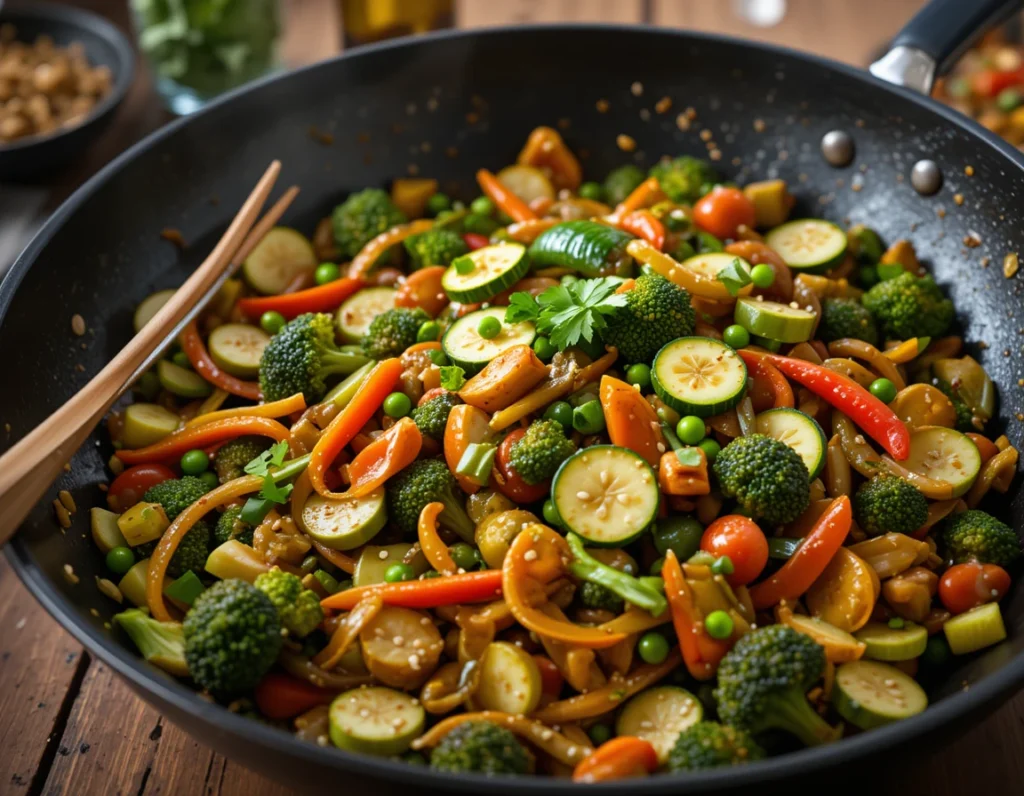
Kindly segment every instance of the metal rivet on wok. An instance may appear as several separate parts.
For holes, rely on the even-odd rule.
[[[943,180],[943,176],[940,168],[935,162],[929,159],[924,159],[915,163],[911,171],[911,185],[920,195],[929,196],[935,194],[941,187]]]
[[[834,167],[846,167],[852,162],[855,152],[855,146],[852,136],[841,130],[832,130],[824,135],[821,142],[821,152],[826,161]]]

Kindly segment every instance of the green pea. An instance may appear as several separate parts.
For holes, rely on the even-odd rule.
[[[282,329],[286,322],[284,316],[279,312],[271,310],[263,313],[260,319],[260,325],[263,330],[272,336],[277,333]]]
[[[580,185],[578,191],[578,197],[595,201],[604,201],[604,188],[600,183],[589,181]]]
[[[742,348],[750,344],[750,334],[746,328],[738,324],[732,324],[724,329],[722,333],[723,340],[726,344],[735,349]]]
[[[324,285],[340,278],[340,269],[338,265],[333,263],[323,263],[317,267],[314,273],[314,279],[317,285]]]
[[[429,342],[436,341],[440,333],[441,329],[440,325],[437,321],[431,320],[421,325],[417,333],[417,342]]]
[[[433,349],[428,352],[428,356],[432,363],[438,366],[443,366],[448,364],[448,357],[442,349]]]
[[[209,491],[215,488],[220,484],[216,473],[210,470],[206,470],[199,475],[198,477],[204,484]]]
[[[944,664],[948,661],[952,654],[948,643],[942,634],[937,634],[929,638],[925,650],[920,657],[920,661],[929,666],[940,666]]]
[[[651,371],[648,365],[641,363],[637,363],[630,366],[626,371],[626,380],[629,384],[638,386],[642,390],[650,389],[651,383]]]
[[[730,637],[734,630],[734,622],[730,615],[724,610],[714,610],[705,619],[705,628],[707,632],[712,638],[720,640],[726,639]]]
[[[750,274],[751,280],[756,287],[764,289],[769,287],[774,283],[775,275],[773,268],[769,265],[763,263],[754,266],[751,270]]]
[[[485,339],[494,339],[501,331],[501,322],[495,316],[487,315],[480,322],[477,330],[480,336]]]
[[[724,555],[714,560],[716,561],[711,564],[710,569],[713,574],[727,576],[733,574],[734,570],[734,565],[729,556]]]
[[[591,435],[600,433],[605,430],[606,425],[600,401],[595,399],[587,402],[577,407],[573,410],[572,426],[582,434]]]
[[[561,526],[561,518],[557,508],[553,500],[549,498],[544,502],[542,512],[544,518],[547,523],[553,527],[557,527]]]
[[[895,398],[897,394],[897,390],[893,382],[886,378],[877,378],[870,384],[869,391],[877,398],[887,404],[892,402]]]
[[[704,451],[706,460],[709,464],[714,462],[721,450],[721,445],[715,440],[710,438],[706,438],[697,445],[697,447]]]
[[[905,625],[905,621],[903,618],[896,616],[898,617],[893,617],[888,620],[888,627],[896,630],[903,629]]]
[[[686,516],[670,516],[663,520],[658,520],[652,532],[652,537],[655,547],[659,554],[664,555],[671,549],[680,561],[684,561],[690,558],[699,548],[704,529],[700,522],[694,518]]]
[[[409,581],[415,579],[415,573],[413,569],[409,564],[403,563],[396,563],[391,565],[385,570],[384,577],[386,583],[395,583]]]
[[[613,732],[609,725],[602,723],[598,723],[591,726],[587,731],[590,738],[596,746],[599,746],[612,738]]]
[[[552,343],[548,337],[542,336],[538,336],[534,342],[533,347],[534,351],[538,358],[544,361],[549,361],[557,351],[556,346]]]
[[[558,401],[551,404],[544,413],[543,418],[549,420],[553,420],[561,424],[566,431],[573,429],[573,407],[567,401]]]
[[[470,205],[470,212],[486,216],[491,216],[495,210],[495,206],[492,200],[485,196],[479,196],[472,201]]]
[[[692,415],[682,417],[679,421],[676,427],[676,434],[682,442],[688,445],[696,445],[704,439],[705,435],[705,428],[704,419]]]
[[[172,355],[171,360],[174,364],[187,369],[191,369],[191,362],[185,352],[179,350]]]
[[[645,663],[656,665],[662,663],[666,660],[669,652],[669,645],[667,639],[661,633],[650,631],[641,636],[637,645],[638,654]]]
[[[869,288],[876,284],[879,280],[877,268],[873,265],[867,265],[858,268],[858,278],[861,285],[865,288]]]
[[[1012,111],[1020,105],[1022,101],[1022,94],[1015,88],[1009,87],[1004,89],[997,95],[996,102],[1000,110],[1007,112]]]
[[[427,214],[434,217],[451,208],[451,200],[445,193],[435,193],[427,200],[426,207]]]
[[[106,565],[112,572],[122,575],[128,572],[135,563],[135,555],[131,548],[123,546],[119,546],[111,549],[106,556]]]
[[[393,392],[384,399],[383,406],[384,411],[387,416],[397,419],[402,418],[408,415],[412,408],[411,400],[407,395],[401,392]]]
[[[207,470],[209,466],[209,458],[205,451],[198,449],[194,449],[183,454],[180,460],[180,468],[184,474],[196,476],[201,474]]]
[[[464,542],[459,542],[449,547],[449,553],[453,561],[457,567],[467,572],[476,569],[482,559],[476,548]]]

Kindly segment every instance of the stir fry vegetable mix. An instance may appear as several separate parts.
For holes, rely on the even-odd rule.
[[[554,129],[537,128],[514,166],[476,174],[483,194],[466,208],[423,179],[353,194],[331,214],[332,251],[349,262],[319,265],[313,246],[293,230],[273,229],[218,301],[182,337],[183,356],[137,385],[137,401],[107,423],[117,450],[107,508],[92,509],[93,534],[129,607],[116,620],[148,660],[227,703],[253,705],[253,714],[321,744],[424,762],[441,771],[568,776],[586,782],[745,763],[777,750],[765,733],[781,729],[797,744],[820,744],[916,714],[928,705],[916,676],[1005,638],[999,606],[1021,553],[1014,531],[982,508],[987,492],[1008,490],[1019,455],[1006,439],[985,436],[996,396],[990,378],[950,332],[953,308],[918,262],[909,240],[886,248],[871,229],[789,217],[792,201],[782,181],[723,187],[710,164],[686,156],[583,184],[579,164]]]

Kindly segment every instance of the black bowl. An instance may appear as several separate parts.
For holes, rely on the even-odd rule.
[[[91,66],[106,66],[111,70],[113,82],[110,92],[100,100],[81,123],[69,128],[61,128],[48,134],[21,139],[6,145],[0,143],[0,180],[25,181],[37,179],[70,162],[92,142],[110,121],[114,111],[124,98],[135,75],[135,51],[126,36],[112,24],[98,15],[71,7],[34,2],[29,6],[0,9],[0,24],[11,23],[16,27],[18,40],[30,42],[40,35],[50,35],[58,46],[65,47],[74,42],[81,43]]]

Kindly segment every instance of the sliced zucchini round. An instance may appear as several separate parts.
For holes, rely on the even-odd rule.
[[[518,715],[525,715],[534,711],[539,703],[542,691],[541,673],[537,664],[525,650],[509,642],[494,642],[488,645],[480,662],[480,674],[479,687],[474,696],[474,700],[482,709],[500,711]]]
[[[971,439],[959,431],[939,426],[923,426],[911,431],[909,457],[900,464],[909,470],[919,475],[947,482],[953,486],[953,497],[960,497],[970,489],[978,475],[981,465],[980,453]]]
[[[332,499],[313,494],[304,504],[301,516],[302,522],[308,534],[323,545],[332,549],[345,551],[354,549],[368,543],[386,524],[385,492],[382,486],[366,495],[358,498]]]
[[[730,347],[718,340],[704,337],[684,337],[666,344],[655,357],[651,371],[652,381],[656,394],[670,407],[681,414],[708,417],[719,414],[735,406],[744,396],[747,383],[747,369],[741,357]]]
[[[799,454],[807,467],[812,480],[819,475],[824,466],[827,442],[823,431],[815,420],[799,410],[784,407],[766,411],[756,416],[756,431],[786,444]]]
[[[360,753],[387,756],[402,754],[421,733],[425,724],[426,714],[418,700],[402,692],[389,688],[376,686],[353,689],[338,695],[331,704],[329,712],[329,734],[334,745],[342,749]]]
[[[720,273],[738,259],[748,272],[751,266],[742,258],[723,252],[706,252],[685,259],[680,265],[698,273],[709,280],[717,280]],[[752,288],[746,288],[740,294],[749,293]]]
[[[242,378],[250,378],[258,375],[260,361],[264,349],[271,339],[262,329],[248,324],[228,323],[217,327],[212,331],[208,339],[209,352],[216,364],[226,372]]]
[[[816,319],[815,313],[778,302],[745,297],[738,299],[734,311],[735,322],[748,330],[751,334],[784,343],[794,343],[808,341],[812,336]]]
[[[336,315],[336,321],[342,340],[346,343],[359,343],[367,331],[371,322],[376,316],[394,308],[397,290],[391,287],[379,286],[361,289],[341,304]]]
[[[449,297],[454,301],[465,303],[483,302],[511,287],[526,275],[529,265],[525,247],[520,243],[505,242],[478,249],[455,259],[442,276],[442,285]]]
[[[927,696],[919,684],[906,674],[893,666],[873,661],[861,660],[841,664],[836,671],[832,700],[839,714],[852,724],[861,729],[868,730],[910,717],[924,711],[928,704]]]
[[[296,230],[281,226],[272,228],[256,246],[243,263],[243,275],[247,283],[258,292],[268,295],[275,295],[283,292],[295,279],[300,273],[316,268],[317,259],[312,245],[308,239]]]
[[[616,723],[616,733],[620,736],[635,736],[648,741],[656,749],[659,765],[666,763],[678,735],[701,720],[703,716],[703,706],[698,698],[685,689],[675,686],[661,686],[646,690],[631,699],[623,708]]]
[[[813,273],[824,272],[837,265],[846,254],[848,242],[846,234],[839,226],[822,219],[807,218],[788,222],[772,229],[765,236],[765,243],[777,252],[791,269]]]
[[[575,533],[594,546],[619,546],[633,540],[646,530],[656,519],[660,496],[657,479],[654,472],[644,459],[629,449],[611,445],[597,445],[578,451],[561,465],[552,482],[552,497],[565,529]]]
[[[144,403],[135,403],[125,409],[122,439],[125,448],[132,449],[141,448],[157,442],[177,429],[181,421],[178,415],[158,404]]]
[[[442,349],[449,359],[468,373],[476,373],[502,352],[516,345],[531,345],[536,337],[536,329],[532,322],[527,321],[516,324],[506,324],[504,320],[506,307],[492,307],[470,313],[455,321],[445,333],[442,339]],[[478,330],[480,323],[486,317],[493,317],[501,323],[501,330],[495,337],[488,339],[481,336]]]
[[[865,657],[875,660],[886,661],[899,661],[910,660],[921,655],[927,646],[928,634],[923,626],[908,622],[901,628],[893,628],[883,622],[870,622],[853,634],[857,640],[866,645]]]
[[[947,620],[943,626],[944,632],[952,653],[958,655],[967,654],[1000,642],[1007,638],[1007,633],[998,603],[992,602],[972,609]]]
[[[169,392],[178,396],[190,398],[198,398],[208,396],[212,391],[212,386],[196,372],[180,366],[168,360],[160,360],[157,366],[157,374],[160,385]]]
[[[496,175],[499,181],[509,190],[527,204],[536,199],[543,198],[554,199],[556,195],[554,186],[548,177],[539,169],[533,166],[516,164],[504,168]]]
[[[137,307],[133,316],[133,327],[137,334],[167,302],[175,293],[175,289],[167,289],[153,293],[142,301]]]

